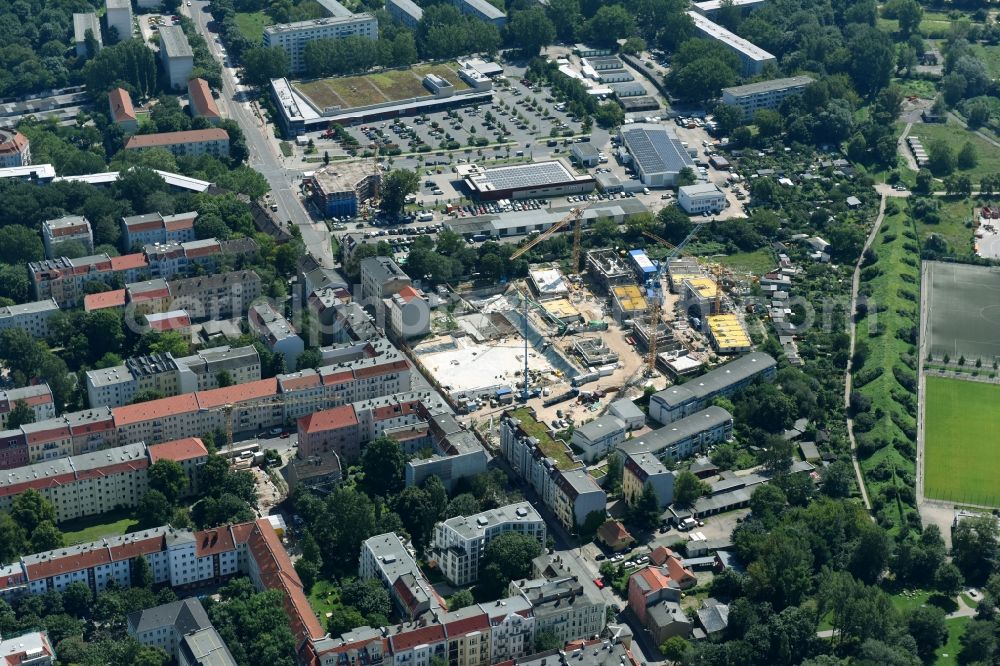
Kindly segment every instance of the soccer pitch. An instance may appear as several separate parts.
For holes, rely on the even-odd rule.
[[[1000,385],[929,376],[926,378],[924,440],[924,493],[928,498],[995,506],[1000,506],[1000,485],[996,482],[1000,475],[1000,428]]]

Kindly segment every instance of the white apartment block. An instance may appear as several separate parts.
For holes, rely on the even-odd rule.
[[[700,183],[678,187],[678,203],[683,210],[690,214],[699,214],[706,212],[718,213],[725,209],[727,203],[725,194],[713,183]]]
[[[297,368],[297,360],[305,348],[305,344],[291,323],[267,303],[261,303],[251,307],[248,313],[248,319],[251,329],[256,332],[262,343],[272,352],[282,354],[286,370],[294,372]]]
[[[535,538],[544,547],[546,535],[546,527],[543,519],[529,502],[521,502],[486,511],[470,516],[456,516],[435,525],[432,549],[441,571],[454,586],[461,587],[471,585],[478,580],[480,559],[487,545],[498,536],[510,532],[515,532]]]
[[[171,25],[169,26],[161,26],[159,30],[160,40],[160,54],[171,88],[175,90],[182,90],[187,88],[188,81],[192,78],[193,62],[193,52],[186,36],[179,25]]]
[[[363,304],[370,304],[374,306],[383,299],[400,292],[403,288],[411,285],[410,278],[391,257],[367,257],[360,262],[360,275]]]
[[[710,20],[696,11],[687,11],[686,13],[691,19],[696,32],[698,36],[718,42],[735,53],[739,57],[741,65],[741,75],[746,76],[755,76],[761,74],[766,64],[776,62],[775,56]]]
[[[590,462],[606,455],[624,441],[627,433],[626,423],[613,415],[605,415],[594,420],[583,424],[574,429],[571,444],[583,450],[583,459]]]
[[[412,29],[416,29],[423,16],[423,9],[412,0],[386,0],[385,7],[390,16],[397,21]]]
[[[178,156],[198,156],[206,154],[224,158],[229,156],[229,136],[227,132],[219,127],[200,130],[193,130],[131,136],[123,147],[128,150],[139,150],[155,148],[163,148]]]
[[[92,254],[94,247],[92,229],[88,220],[81,216],[67,216],[57,219],[44,221],[42,225],[42,234],[46,257],[52,259],[62,255],[59,248],[64,243],[74,241],[80,243],[84,248],[87,254]]]
[[[112,43],[123,41],[131,38],[133,34],[133,18],[131,0],[106,0],[106,19],[109,32],[113,29],[116,36],[112,35],[109,41]]]
[[[148,245],[191,242],[196,240],[194,224],[198,216],[197,212],[192,211],[164,216],[159,213],[150,213],[125,217],[121,220],[122,236],[122,246],[125,251]]]
[[[797,76],[795,77],[775,79],[722,89],[722,102],[727,105],[736,106],[742,109],[744,114],[744,120],[751,120],[756,111],[763,109],[776,110],[785,98],[802,93],[814,80],[808,76]]]
[[[502,28],[506,23],[507,19],[506,14],[487,0],[452,0],[452,4],[463,13],[493,24],[498,28]]]
[[[102,37],[99,20],[94,12],[87,13],[73,13],[74,36],[75,52],[78,58],[87,56],[87,52],[86,32],[89,30],[96,42],[98,50],[103,46]]]
[[[16,328],[24,330],[36,338],[45,338],[49,333],[48,319],[55,313],[59,311],[59,306],[53,298],[23,304],[0,307],[0,331]]]
[[[55,652],[46,632],[33,631],[15,636],[11,635],[0,642],[0,666],[53,666],[55,662]]]
[[[254,346],[234,348],[224,346],[202,350],[193,355],[176,359],[170,353],[146,355],[127,359],[123,365],[86,372],[86,384],[90,406],[116,407],[130,404],[137,393],[154,390],[169,396],[218,388],[220,373],[226,373],[233,384],[241,384],[260,380],[260,358]]]
[[[308,42],[320,39],[337,39],[349,36],[358,36],[375,40],[378,36],[378,22],[374,15],[367,13],[360,13],[349,16],[338,16],[269,26],[265,27],[263,35],[263,46],[268,47],[280,47],[288,53],[292,73],[299,73],[305,69],[304,55],[305,47]]]
[[[395,533],[388,533],[368,538],[362,545],[359,566],[359,576],[363,579],[378,579],[387,589],[399,613],[412,621],[424,613],[443,610],[445,605],[436,591],[423,575],[411,553]]]
[[[574,640],[587,639],[601,634],[607,622],[607,603],[599,590],[582,567],[571,568],[559,555],[551,557],[543,555],[535,561],[548,560],[545,570],[540,578],[511,581],[507,590],[511,596],[520,594],[530,603],[534,617],[536,634],[553,633],[560,645]]]

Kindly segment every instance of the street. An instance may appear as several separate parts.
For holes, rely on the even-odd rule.
[[[249,155],[249,165],[263,175],[269,183],[279,218],[298,226],[308,252],[326,267],[334,267],[329,234],[324,222],[313,221],[298,199],[296,183],[301,179],[302,172],[285,167],[279,154],[276,142],[271,138],[271,128],[255,114],[250,101],[244,101],[236,81],[236,68],[231,66],[230,61],[214,33],[210,32],[208,25],[213,19],[205,0],[193,0],[190,6],[182,6],[180,11],[190,15],[198,32],[204,37],[212,54],[223,65],[222,74],[223,86],[219,100],[225,115],[237,121],[245,137]]]

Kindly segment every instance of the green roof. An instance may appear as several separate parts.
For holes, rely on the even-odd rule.
[[[521,407],[510,412],[511,416],[519,421],[524,432],[538,442],[538,446],[544,455],[554,461],[557,468],[561,470],[569,470],[578,467],[580,463],[571,457],[565,444],[552,438],[546,426],[535,418],[533,413],[529,408]]]

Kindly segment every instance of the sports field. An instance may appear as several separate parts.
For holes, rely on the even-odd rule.
[[[967,361],[981,360],[985,366],[991,366],[994,360],[1000,360],[1000,270],[988,267],[936,262],[926,262],[928,278],[923,287],[930,290],[927,299],[927,315],[929,339],[928,350],[934,358],[941,359],[946,353],[954,361],[964,356]]]
[[[924,493],[929,498],[965,503],[1000,506],[1000,486],[996,483],[1000,475],[1000,410],[996,409],[1000,401],[1000,385],[929,376],[926,379],[924,441]]]
[[[338,107],[344,110],[376,104],[429,96],[432,94],[422,84],[425,75],[434,74],[450,82],[458,92],[469,87],[457,74],[457,64],[452,63],[416,65],[407,69],[387,70],[362,76],[338,77],[295,83],[295,87],[320,109]]]

